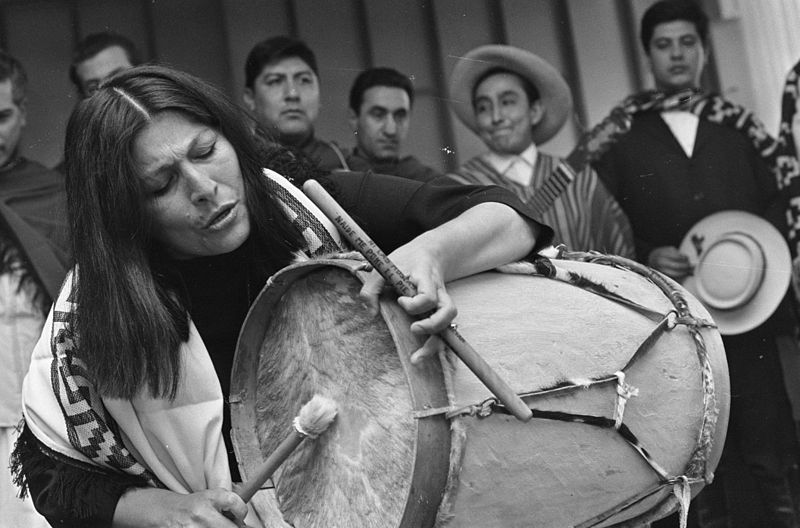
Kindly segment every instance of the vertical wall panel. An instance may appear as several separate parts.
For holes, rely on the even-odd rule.
[[[420,4],[409,2],[398,2],[391,0],[370,0],[366,5],[369,39],[372,44],[373,66],[392,67],[411,77],[415,88],[415,100],[408,139],[404,154],[414,154],[424,163],[441,170],[445,170],[447,153],[443,140],[446,135],[442,121],[448,118],[448,107],[438,94],[439,73],[434,55],[434,45],[430,40],[429,30],[431,21],[426,18],[427,11]]]
[[[154,2],[151,6],[157,55],[159,62],[172,65],[208,80],[229,93],[233,92],[232,85],[233,71],[228,59],[227,44],[222,23],[222,10],[217,0],[171,0],[167,2]]]
[[[141,0],[76,0],[75,5],[77,10],[80,36],[84,37],[89,34],[102,31],[112,31],[123,35],[131,40],[135,44],[140,55],[141,60],[145,61],[149,60],[148,37],[149,28],[147,26],[144,10]]]
[[[570,70],[574,65],[567,64],[568,59],[561,44],[562,40],[561,33],[570,30],[566,20],[560,17],[557,3],[562,0],[504,0],[505,23],[510,44],[533,52],[552,64],[564,76],[571,88],[574,99],[581,96],[575,91],[576,84],[570,76]],[[576,141],[578,128],[572,117],[555,137],[541,146],[543,151],[557,155],[564,155],[570,152]],[[537,28],[533,32],[532,27]]]
[[[577,65],[583,91],[580,95],[583,100],[588,120],[587,127],[597,123],[608,114],[610,109],[628,95],[637,89],[637,81],[632,78],[628,62],[628,44],[623,33],[618,30],[620,19],[616,3],[612,0],[598,0],[591,2],[576,0],[567,0],[573,27],[573,37],[576,47],[580,52]]]
[[[362,41],[365,28],[359,27],[355,2],[351,0],[339,0],[335,2],[320,2],[316,0],[295,0],[295,10],[297,18],[299,36],[305,40],[316,54],[320,73],[322,106],[316,128],[319,138],[335,140],[345,146],[350,145],[350,132],[347,120],[347,96],[353,79],[366,65],[363,55]]]
[[[13,3],[3,7],[7,32],[5,36],[9,52],[21,61],[28,74],[30,83],[27,127],[23,133],[23,154],[48,166],[56,164],[62,157],[64,127],[76,97],[66,74],[70,58],[72,37],[71,18],[68,2],[33,2]]]
[[[639,85],[647,89],[653,88],[654,84],[648,61],[640,42],[640,23],[644,12],[657,0],[627,0],[629,5],[632,16],[633,30],[636,36],[636,49],[630,51],[634,53],[639,63],[639,67],[642,77],[639,81]]]
[[[494,43],[495,32],[491,28],[492,13],[484,0],[441,0],[435,2],[436,26],[440,41],[445,76],[448,84],[453,68],[459,57],[479,45]],[[462,124],[451,111],[455,141],[454,150],[458,162],[462,163],[471,157],[486,150],[481,140]]]
[[[237,102],[241,101],[241,96],[244,85],[244,65],[246,57],[252,47],[258,42],[267,38],[288,33],[290,26],[286,9],[287,5],[284,0],[223,0],[225,32],[228,36],[229,61],[229,69],[233,72],[232,87],[232,95]]]

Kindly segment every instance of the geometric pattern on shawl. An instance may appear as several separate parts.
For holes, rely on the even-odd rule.
[[[796,140],[792,127],[792,122],[795,117],[800,90],[800,61],[794,65],[787,75],[782,96],[781,115],[781,121],[779,130],[778,147],[775,157],[775,170],[780,176],[780,187],[788,198],[789,203],[786,216],[789,229],[788,237],[793,258],[800,254],[800,162],[796,146]]]
[[[51,380],[53,391],[58,401],[66,423],[68,438],[73,447],[97,465],[144,479],[152,487],[163,487],[155,475],[137,461],[124,444],[119,434],[116,423],[108,413],[93,385],[89,380],[85,364],[76,356],[77,344],[72,332],[68,328],[67,323],[70,313],[76,308],[70,297],[58,310],[54,306],[51,333],[51,351],[53,358],[51,365]]]
[[[311,258],[338,252],[343,249],[341,244],[336,241],[329,230],[321,221],[314,212],[304,205],[283,185],[292,185],[289,181],[279,175],[280,179],[271,177],[270,171],[265,170],[266,182],[271,193],[279,202],[287,217],[303,236],[306,242],[306,252]]]
[[[154,487],[164,487],[157,477],[136,459],[124,445],[116,422],[109,414],[89,378],[86,366],[76,355],[79,344],[67,324],[69,317],[77,308],[71,294],[66,301],[57,300],[53,310],[53,322],[51,330],[51,351],[53,358],[50,375],[53,391],[58,401],[66,423],[68,439],[73,447],[97,465],[141,478]],[[308,245],[307,251],[310,257],[340,251],[339,245],[319,218],[279,183],[267,174],[268,186],[280,202],[285,213],[303,235]],[[74,275],[72,281],[66,280],[65,285],[77,280]],[[292,184],[280,177],[288,185]]]

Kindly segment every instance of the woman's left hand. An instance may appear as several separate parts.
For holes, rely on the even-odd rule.
[[[413,297],[403,296],[398,297],[398,304],[408,313],[419,317],[410,327],[412,332],[419,335],[430,335],[423,346],[412,354],[411,362],[416,363],[429,356],[436,354],[443,349],[444,343],[436,334],[447,328],[457,315],[455,304],[447,292],[441,266],[435,257],[428,252],[403,246],[389,255],[389,259],[401,270],[415,287],[417,292]],[[370,305],[376,315],[378,310],[378,297],[386,286],[384,278],[374,269],[370,274],[361,290],[361,295]]]

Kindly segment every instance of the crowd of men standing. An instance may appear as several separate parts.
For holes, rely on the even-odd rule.
[[[278,35],[255,44],[244,62],[245,86],[242,101],[264,133],[312,159],[323,170],[371,171],[426,182],[446,176],[466,184],[504,185],[528,203],[542,189],[561,160],[537,149],[561,129],[573,110],[570,88],[556,69],[531,52],[510,46],[486,45],[467,52],[455,67],[449,93],[455,115],[485,143],[486,152],[465,162],[452,174],[444,174],[405,152],[413,112],[414,86],[408,76],[390,67],[371,68],[359,73],[352,84],[348,104],[354,146],[343,146],[316,136],[314,126],[320,111],[320,71],[313,51],[299,39]],[[543,222],[555,228],[557,242],[572,250],[594,250],[634,258],[679,281],[692,271],[688,260],[678,249],[681,239],[695,222],[712,213],[727,209],[745,210],[766,218],[786,232],[780,212],[786,201],[763,158],[742,131],[681,109],[651,108],[633,113],[630,131],[606,145],[594,164],[580,167],[573,181],[539,212]],[[13,369],[0,369],[0,449],[4,458],[10,451],[20,414],[19,393],[31,349],[69,263],[63,202],[63,161],[51,170],[18,154],[27,108],[25,69],[13,57],[0,52],[0,241],[0,338],[4,343],[0,356]],[[728,441],[716,479],[697,499],[697,514],[689,522],[697,526],[739,526],[730,511],[742,498],[738,478],[743,474],[756,483],[758,507],[765,513],[765,526],[800,527],[800,495],[795,480],[799,453],[790,395],[784,382],[779,347],[793,342],[798,320],[787,301],[768,322],[745,334],[725,338],[733,397]],[[657,90],[638,95],[637,101],[686,89],[700,90],[700,79],[708,60],[708,19],[694,1],[667,0],[654,3],[641,20],[641,41]],[[81,97],[90,97],[105,78],[142,62],[134,45],[120,34],[100,33],[87,36],[77,47],[69,75]],[[20,525],[37,526],[31,505],[16,499],[6,464],[0,465],[0,509],[21,520]]]

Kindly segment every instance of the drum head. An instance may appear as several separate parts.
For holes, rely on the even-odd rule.
[[[243,479],[289,434],[292,421],[301,406],[317,393],[337,401],[339,411],[333,425],[317,440],[305,440],[274,475],[275,493],[285,520],[295,526],[314,527],[349,526],[431,526],[448,476],[449,426],[442,416],[420,422],[412,411],[448,405],[441,368],[436,360],[407,374],[409,356],[422,342],[407,331],[410,321],[397,306],[383,305],[382,314],[374,315],[358,295],[362,284],[350,268],[364,265],[338,260],[310,262],[288,268],[275,277],[255,302],[241,332],[232,383],[232,414],[234,434]],[[418,458],[419,441],[440,446]],[[399,336],[390,326],[407,329]]]

